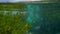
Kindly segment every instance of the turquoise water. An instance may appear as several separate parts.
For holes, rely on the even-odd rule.
[[[26,6],[28,14],[27,21],[31,23],[32,21],[36,21],[39,17],[38,11],[39,13],[40,10],[39,5],[31,5],[27,4]]]
[[[29,34],[60,34],[60,3],[42,3],[40,4],[27,4],[26,8],[27,6],[28,16],[26,20],[29,22],[30,22],[31,25],[32,23],[32,27],[30,27],[29,31],[30,29]],[[33,23],[34,22],[36,23]]]

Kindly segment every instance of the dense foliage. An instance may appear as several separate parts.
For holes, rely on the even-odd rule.
[[[13,9],[16,9],[21,10],[19,9],[24,9],[25,5],[24,3],[0,3],[0,10],[9,10],[9,11]]]
[[[21,15],[18,11],[18,13],[14,15],[12,14],[11,16],[12,10],[10,13],[9,11],[5,14],[7,15],[4,15],[4,11],[1,11],[0,14],[0,34],[26,34],[24,33],[28,32],[29,25],[25,20],[24,18],[23,20],[22,13]]]

